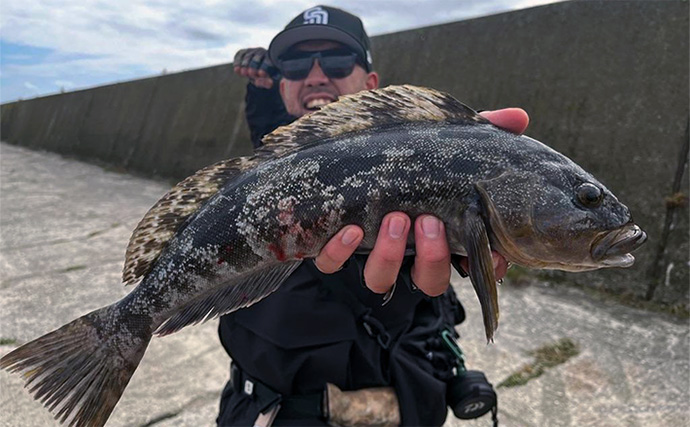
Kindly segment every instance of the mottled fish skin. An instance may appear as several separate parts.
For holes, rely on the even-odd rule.
[[[148,311],[156,326],[197,296],[212,292],[227,283],[229,277],[242,277],[283,262],[314,257],[325,243],[345,224],[358,224],[365,230],[365,238],[359,249],[364,252],[372,248],[382,216],[393,210],[407,212],[412,218],[425,213],[434,214],[450,225],[449,240],[453,253],[466,254],[465,243],[455,231],[460,227],[459,220],[466,207],[481,200],[474,183],[515,170],[521,170],[527,166],[536,174],[548,172],[560,187],[571,188],[572,177],[591,181],[595,179],[562,155],[527,137],[514,135],[487,124],[478,123],[467,126],[413,123],[375,131],[362,131],[334,139],[262,165],[244,174],[241,180],[228,184],[206,204],[168,247],[136,294],[137,305]],[[629,220],[627,209],[621,206],[610,219],[613,223],[603,227],[617,228]],[[256,299],[248,297],[238,302],[240,307],[253,303]]]
[[[512,261],[539,268],[599,268],[615,265],[624,250],[639,246],[645,235],[631,228],[630,213],[603,185],[564,156],[534,140],[498,129],[452,97],[432,90],[405,86],[388,88],[348,97],[265,137],[266,147],[253,156],[219,163],[182,182],[152,208],[132,236],[125,268],[125,281],[140,284],[122,300],[84,316],[17,349],[0,359],[1,368],[23,373],[32,392],[62,421],[75,425],[104,425],[155,333],[168,334],[195,323],[251,305],[274,291],[305,258],[313,258],[342,225],[358,224],[366,234],[358,251],[367,252],[373,247],[382,218],[390,211],[403,211],[413,218],[430,213],[445,221],[451,253],[469,256],[472,282],[480,298],[488,340],[497,326],[498,310],[489,243]],[[602,203],[594,207],[580,206],[575,194],[583,182],[602,190]]]

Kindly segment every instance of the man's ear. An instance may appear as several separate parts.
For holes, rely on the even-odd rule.
[[[379,77],[378,73],[374,72],[370,72],[367,76],[366,83],[366,89],[370,90],[378,88],[379,82]]]
[[[285,79],[281,78],[279,84],[279,90],[281,97],[283,100],[283,102],[285,102],[284,99],[285,99],[284,95],[285,91]]]

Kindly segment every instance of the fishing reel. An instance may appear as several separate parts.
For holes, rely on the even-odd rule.
[[[460,419],[476,419],[491,411],[494,425],[498,426],[497,413],[497,395],[492,385],[481,371],[466,370],[464,355],[458,345],[454,334],[449,330],[442,330],[441,335],[444,342],[456,357],[456,368],[457,372],[447,384],[447,392],[446,399],[455,416]]]

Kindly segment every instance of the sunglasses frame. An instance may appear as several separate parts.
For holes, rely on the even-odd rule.
[[[297,81],[306,79],[313,67],[315,59],[319,59],[319,64],[322,70],[327,77],[333,79],[338,79],[348,77],[352,72],[357,64],[363,66],[361,59],[357,53],[347,49],[328,49],[330,50],[316,51],[312,52],[306,51],[301,51],[289,53],[279,59],[276,65],[283,77],[289,80]],[[346,64],[349,71],[343,75],[332,68],[337,68],[330,62],[336,60],[351,60],[352,64]],[[302,61],[309,64],[308,69],[306,66],[302,67],[297,71],[289,71],[286,76],[285,69],[285,62]],[[342,54],[335,54],[338,52],[342,52]]]

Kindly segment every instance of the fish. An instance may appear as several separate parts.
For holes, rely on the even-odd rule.
[[[152,339],[254,304],[274,292],[300,264],[316,257],[323,246],[346,224],[357,224],[365,233],[357,252],[366,253],[372,250],[383,216],[392,211],[403,211],[413,219],[428,213],[444,221],[451,254],[468,257],[468,273],[481,305],[487,340],[491,340],[498,325],[499,307],[491,251],[497,251],[510,262],[530,268],[581,271],[633,265],[635,257],[630,253],[644,243],[648,235],[633,221],[630,211],[601,182],[563,155],[534,139],[500,129],[452,96],[434,89],[402,85],[348,95],[265,136],[262,147],[250,156],[225,160],[205,168],[177,184],[149,210],[132,234],[125,256],[123,283],[137,286],[120,301],[89,313],[10,352],[0,359],[0,368],[23,375],[27,389],[51,411],[59,422],[77,426],[105,425]],[[414,235],[407,242],[414,248]]]

